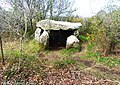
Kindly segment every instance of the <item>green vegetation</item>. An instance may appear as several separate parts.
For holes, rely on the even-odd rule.
[[[88,40],[86,36],[80,35],[77,37],[83,42],[87,41]]]
[[[77,62],[75,60],[69,59],[65,59],[63,58],[62,60],[58,60],[53,62],[55,68],[65,68],[69,65],[73,65]]]
[[[78,48],[71,48],[67,49],[63,49],[59,52],[63,55],[70,55],[80,51],[80,50],[79,46]]]
[[[5,80],[8,81],[12,79],[12,78],[16,78],[16,80],[25,80],[26,78],[27,77],[33,74],[34,72],[34,74],[43,75],[44,73],[43,74],[44,67],[44,63],[39,57],[35,56],[35,53],[34,56],[32,52],[29,54],[22,53],[22,56],[19,51],[4,50],[6,51],[4,51],[5,53],[5,57],[7,65],[8,65],[6,70],[3,72],[3,76],[5,76]],[[20,59],[20,67],[19,64],[19,57]],[[34,51],[33,49],[32,51]],[[20,79],[19,77],[20,75]]]
[[[113,76],[113,80],[119,80],[119,75],[117,75],[117,72],[119,72],[120,60],[119,58],[114,58],[110,56],[106,57],[101,55],[101,53],[97,52],[92,52],[92,50],[94,47],[94,45],[93,44],[89,44],[87,47],[87,52],[80,54],[82,52],[77,48],[63,49],[56,51],[53,50],[49,51],[41,51],[41,48],[37,42],[36,44],[34,40],[29,40],[29,42],[27,41],[23,43],[24,48],[21,56],[20,52],[18,48],[17,49],[14,43],[13,42],[10,48],[9,49],[9,45],[6,45],[4,52],[7,65],[8,65],[6,69],[2,74],[2,75],[6,77],[3,78],[7,81],[9,81],[13,79],[20,80],[27,80],[25,79],[32,76],[30,75],[39,75],[40,78],[45,76],[47,74],[46,71],[48,71],[51,69],[56,69],[56,70],[69,68],[71,69],[73,68],[91,75],[96,77],[99,78],[105,78],[112,79],[112,78],[108,76],[112,76],[112,74],[107,72],[111,72],[113,71],[112,69],[114,69],[116,73],[114,75],[116,76]],[[101,71],[102,68],[106,69],[110,69],[112,70],[105,70]],[[20,59],[20,68],[18,68],[19,62],[19,57]],[[85,70],[88,69],[87,71]],[[35,49],[36,48],[38,49]]]
[[[83,59],[87,59],[97,62],[95,63],[100,63],[104,65],[109,67],[120,66],[120,59],[118,58],[113,58],[109,56],[108,57],[102,56],[101,57],[100,53],[96,53],[90,52],[86,54],[87,55],[81,56],[79,57]]]
[[[44,45],[40,43],[33,39],[34,40],[30,40],[26,41],[24,45],[23,44],[24,52],[27,53],[37,53],[43,50],[44,50]]]
[[[56,81],[67,80],[65,79],[71,80],[69,78],[79,79],[81,81],[83,77],[84,82],[86,82],[85,79],[90,79],[88,80],[96,83],[92,83],[94,84],[98,84],[97,82],[104,84],[100,82],[103,80],[107,81],[108,79],[111,85],[112,85],[111,82],[120,81],[120,25],[120,8],[113,10],[115,9],[111,9],[106,14],[106,12],[102,10],[96,14],[96,15],[89,18],[83,18],[78,16],[74,16],[70,14],[75,10],[71,8],[72,4],[68,3],[70,1],[68,0],[47,0],[47,3],[43,1],[39,2],[38,1],[40,0],[18,0],[20,1],[11,0],[11,1],[7,3],[11,3],[12,5],[13,10],[6,11],[1,6],[0,9],[0,39],[1,49],[0,60],[3,64],[0,64],[0,82],[5,81],[12,82],[21,81],[21,80],[34,83],[39,84],[40,82],[44,84],[49,84],[45,82],[51,82],[51,80]],[[63,48],[58,50],[43,50],[45,49],[44,45],[34,40],[34,34],[36,27],[36,22],[40,21],[40,20],[48,18],[55,20],[59,20],[73,22],[81,22],[83,26],[78,29],[79,33],[80,34],[76,37],[80,40],[80,45],[76,48],[71,48],[67,49]],[[59,16],[61,15],[70,15],[68,16]],[[60,79],[60,77],[63,77],[64,79]],[[92,84],[91,82],[90,82],[86,84]],[[78,72],[79,73],[74,73],[74,72]],[[50,16],[46,15],[50,14]],[[67,72],[67,76],[65,75]],[[105,84],[105,85],[109,84],[109,83]],[[70,11],[67,10],[71,9]],[[117,85],[116,82],[115,85]],[[25,8],[24,10],[22,9]],[[30,13],[27,12],[29,11]],[[58,80],[56,79],[59,78]]]

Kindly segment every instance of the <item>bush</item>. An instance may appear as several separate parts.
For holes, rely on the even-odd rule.
[[[79,34],[78,38],[80,41],[85,42],[88,40],[86,36],[80,35]]]
[[[44,45],[40,43],[33,39],[34,40],[31,40],[27,41],[24,45],[24,52],[27,53],[36,53],[40,51],[45,49]]]

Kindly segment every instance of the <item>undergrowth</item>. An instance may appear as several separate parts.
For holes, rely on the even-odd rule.
[[[78,48],[71,48],[67,49],[63,49],[59,52],[63,55],[70,55],[80,51],[80,49]]]
[[[94,63],[98,63],[104,66],[106,66],[110,68],[113,67],[120,66],[120,59],[118,58],[114,58],[109,56],[106,57],[101,55],[100,53],[96,52],[92,52],[92,50],[94,46],[95,45],[91,44],[87,47],[90,47],[86,50],[88,50],[84,55],[80,55],[76,54],[79,52],[80,54],[80,49],[78,48],[62,49],[57,52],[56,51],[48,51],[50,50],[45,51],[41,51],[43,49],[42,45],[41,45],[34,40],[24,42],[23,45],[23,52],[21,56],[20,53],[19,49],[15,49],[11,47],[9,48],[5,48],[4,51],[6,63],[8,63],[8,66],[4,72],[3,71],[6,80],[10,80],[10,79],[14,78],[19,80],[19,75],[23,80],[26,79],[29,75],[34,73],[35,74],[39,74],[40,76],[44,75],[45,72],[43,71],[47,68],[43,66],[47,65],[49,68],[49,65],[50,65],[54,66],[52,67],[58,69],[62,69],[66,68],[70,66],[74,66],[79,69],[79,67],[81,71],[82,70],[89,67],[90,65],[87,66],[85,63],[85,60],[89,61],[93,61],[90,63],[96,62]],[[42,58],[39,54],[39,57],[38,55],[40,51],[43,53],[44,56]],[[20,56],[20,68],[18,71],[18,62]],[[78,61],[74,59],[75,57],[79,58]],[[45,64],[48,62],[49,64]],[[51,59],[51,60],[49,59],[50,57]],[[80,62],[79,60],[80,58]],[[57,56],[56,54],[57,53]],[[47,56],[48,55],[50,56]],[[57,57],[54,57],[55,56]]]
[[[19,80],[24,80],[33,73],[35,74],[39,74],[40,75],[44,74],[43,69],[44,71],[44,62],[42,62],[42,60],[38,57],[34,55],[35,56],[28,54],[24,53],[23,52],[21,56],[19,52],[20,51],[12,51],[7,50],[3,51],[5,52],[6,63],[8,63],[8,65],[6,69],[3,74],[5,76],[5,80],[8,81],[13,78],[15,78]],[[20,59],[20,66],[18,69],[19,63],[19,57]]]
[[[24,51],[25,53],[29,53],[33,54],[38,52],[44,50],[44,45],[40,43],[33,39],[34,40],[29,40],[24,43],[23,45]]]
[[[100,63],[109,67],[119,66],[120,64],[120,59],[119,58],[115,58],[108,56],[105,57],[105,56],[100,55],[100,53],[95,52],[97,53],[93,52],[88,52],[86,55],[82,56],[79,57],[83,59],[88,59],[94,61],[98,63]]]
[[[73,65],[77,62],[76,61],[71,59],[67,59],[63,58],[62,60],[57,60],[53,62],[53,66],[56,68],[64,68],[68,66],[69,65]]]

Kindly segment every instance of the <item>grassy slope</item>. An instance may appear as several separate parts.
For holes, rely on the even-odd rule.
[[[19,53],[19,43],[17,42],[10,42],[5,44],[4,49],[5,56],[6,60],[6,66],[4,66],[0,65],[1,72],[0,81],[6,80],[7,81],[25,80],[31,82],[35,79],[38,79],[40,83],[43,79],[40,78],[43,78],[45,76],[46,72],[47,72],[51,69],[56,69],[55,71],[57,71],[57,69],[66,69],[66,68],[71,69],[74,71],[78,71],[83,72],[86,74],[88,74],[97,78],[98,79],[108,79],[114,81],[119,81],[120,79],[120,58],[106,57],[101,56],[99,53],[85,52],[79,52],[79,50],[77,49],[65,49],[50,51],[39,51],[41,50],[37,47],[40,46],[40,48],[42,48],[41,45],[40,45],[33,40],[29,42],[27,41],[26,41],[23,46],[23,53],[21,57]],[[18,57],[20,56],[20,60],[21,62],[19,71],[18,69]],[[29,80],[26,80],[27,79]]]

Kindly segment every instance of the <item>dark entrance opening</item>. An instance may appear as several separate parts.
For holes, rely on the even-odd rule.
[[[62,47],[65,47],[66,46],[66,42],[67,38],[68,37],[73,34],[75,30],[50,30],[50,36],[49,40],[50,38],[49,43],[49,47],[50,49],[54,49]]]

